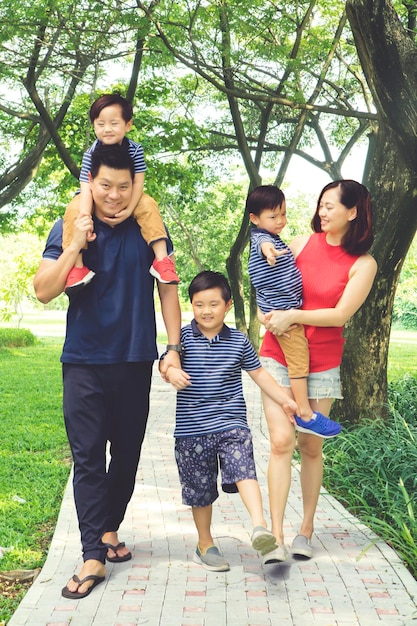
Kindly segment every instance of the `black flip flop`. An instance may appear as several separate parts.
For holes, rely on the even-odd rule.
[[[133,557],[130,551],[129,553],[123,556],[108,557],[106,554],[106,558],[108,562],[117,563],[124,562],[129,560]],[[116,554],[117,556],[117,550],[123,547],[125,547],[125,542],[121,542],[115,546],[109,543],[103,543],[103,545],[109,549],[113,550]]]
[[[81,593],[77,591],[70,591],[66,585],[62,590],[62,596],[69,599],[81,599],[89,595],[94,588],[99,584],[105,580],[105,576],[89,575],[81,579],[75,574],[72,578],[74,582],[75,582],[80,586],[84,583],[89,580],[93,580],[94,581],[92,585],[85,592]]]

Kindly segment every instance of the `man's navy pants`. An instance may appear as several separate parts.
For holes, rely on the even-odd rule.
[[[63,383],[64,387],[63,406],[65,423],[74,463],[74,497],[78,517],[84,560],[95,559],[104,563],[107,550],[100,540],[105,532],[117,531],[123,519],[134,488],[137,469],[149,411],[149,399],[152,369],[152,362],[124,363],[103,365],[63,364]],[[109,441],[110,463],[106,468],[106,449]]]

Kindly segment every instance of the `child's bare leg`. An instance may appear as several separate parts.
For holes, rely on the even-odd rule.
[[[76,259],[74,266],[68,274],[64,291],[68,296],[72,295],[81,289],[91,281],[95,273],[88,268],[84,266],[81,250]],[[80,194],[73,198],[67,207],[64,215],[63,236],[63,241],[62,245],[64,249],[70,245],[72,241],[74,225],[75,220],[80,213]],[[87,235],[87,241],[93,241],[96,236],[94,232]],[[88,213],[88,207],[85,212]]]
[[[254,479],[246,479],[236,483],[242,500],[251,518],[252,524],[254,527],[258,526],[262,526],[266,528],[267,524],[264,516],[263,509],[262,499],[259,487],[258,481]]]
[[[155,257],[149,272],[162,283],[177,284],[180,282],[172,258],[168,256],[167,247],[167,235],[163,221],[159,211],[158,205],[153,198],[143,192],[138,203],[133,212],[134,217],[140,226],[143,238],[152,247]]]
[[[214,545],[214,541],[211,532],[212,505],[202,507],[192,507],[193,518],[198,532],[198,545],[193,557],[193,561],[210,571],[228,571],[230,567],[224,556],[219,552],[218,548]]]
[[[299,408],[299,412],[298,414],[303,420],[308,421],[313,417],[313,411],[309,402],[308,396],[307,385],[307,377],[303,377],[301,378],[290,378],[290,384],[293,395],[296,402]]]
[[[81,183],[81,193],[76,195],[67,206],[64,216],[63,225],[63,235],[62,246],[64,250],[71,244],[74,231],[74,222],[81,212],[91,215],[92,211],[92,199],[91,192],[88,185],[83,189],[85,183]],[[77,257],[74,265],[67,277],[65,288],[66,295],[72,295],[91,281],[95,274],[88,268],[84,266],[81,250]],[[93,241],[96,237],[95,233],[90,232],[87,236],[87,241]],[[86,244],[83,248],[87,248]]]
[[[198,535],[198,544],[201,551],[203,554],[209,547],[214,545],[214,541],[211,532],[212,508],[212,504],[204,507],[192,507],[192,512]]]
[[[251,518],[253,528],[253,532],[251,537],[252,547],[260,552],[264,555],[270,553],[278,548],[275,536],[267,528],[267,524],[264,516],[263,509],[262,499],[259,487],[258,481],[254,479],[245,479],[236,483],[243,502]]]
[[[161,260],[168,256],[167,249],[166,241],[165,239],[161,239],[157,241],[156,241],[151,244],[155,257],[157,260]]]
[[[84,264],[83,262],[83,258],[81,253],[79,253],[76,260],[74,264],[75,267],[82,268]]]
[[[297,424],[296,429],[300,432],[304,432],[311,433],[319,437],[329,438],[335,436],[341,432],[342,428],[338,422],[332,420],[326,415],[312,409],[307,396],[307,378],[290,378],[290,384],[292,392],[299,408],[299,412],[295,419]]]
[[[63,219],[63,235],[62,246],[64,250],[69,246],[71,242],[73,237],[74,223],[75,219],[78,217],[80,209],[80,202],[79,195],[75,195],[69,203],[66,208]]]

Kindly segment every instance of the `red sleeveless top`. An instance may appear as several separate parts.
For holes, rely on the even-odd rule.
[[[303,283],[303,302],[302,309],[309,310],[328,308],[334,308],[342,295],[347,283],[350,269],[360,255],[351,255],[347,253],[339,246],[332,246],[326,243],[326,233],[314,233],[310,238],[296,259],[296,263],[301,272]],[[341,362],[344,344],[343,333],[343,327],[317,327],[305,325],[305,331],[310,351],[310,372],[317,372],[323,371],[339,366]],[[282,364],[286,365],[285,357],[274,335],[266,330],[259,355],[273,358]]]

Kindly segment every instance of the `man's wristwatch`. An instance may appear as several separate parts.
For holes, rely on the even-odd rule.
[[[179,344],[167,344],[166,349],[166,351],[171,351],[169,350],[175,351],[181,354],[183,351],[183,347],[181,343]]]
[[[161,355],[159,360],[162,361],[166,356],[170,350],[179,353],[180,357],[183,352],[184,349],[182,344],[167,344],[166,349],[166,351]]]

